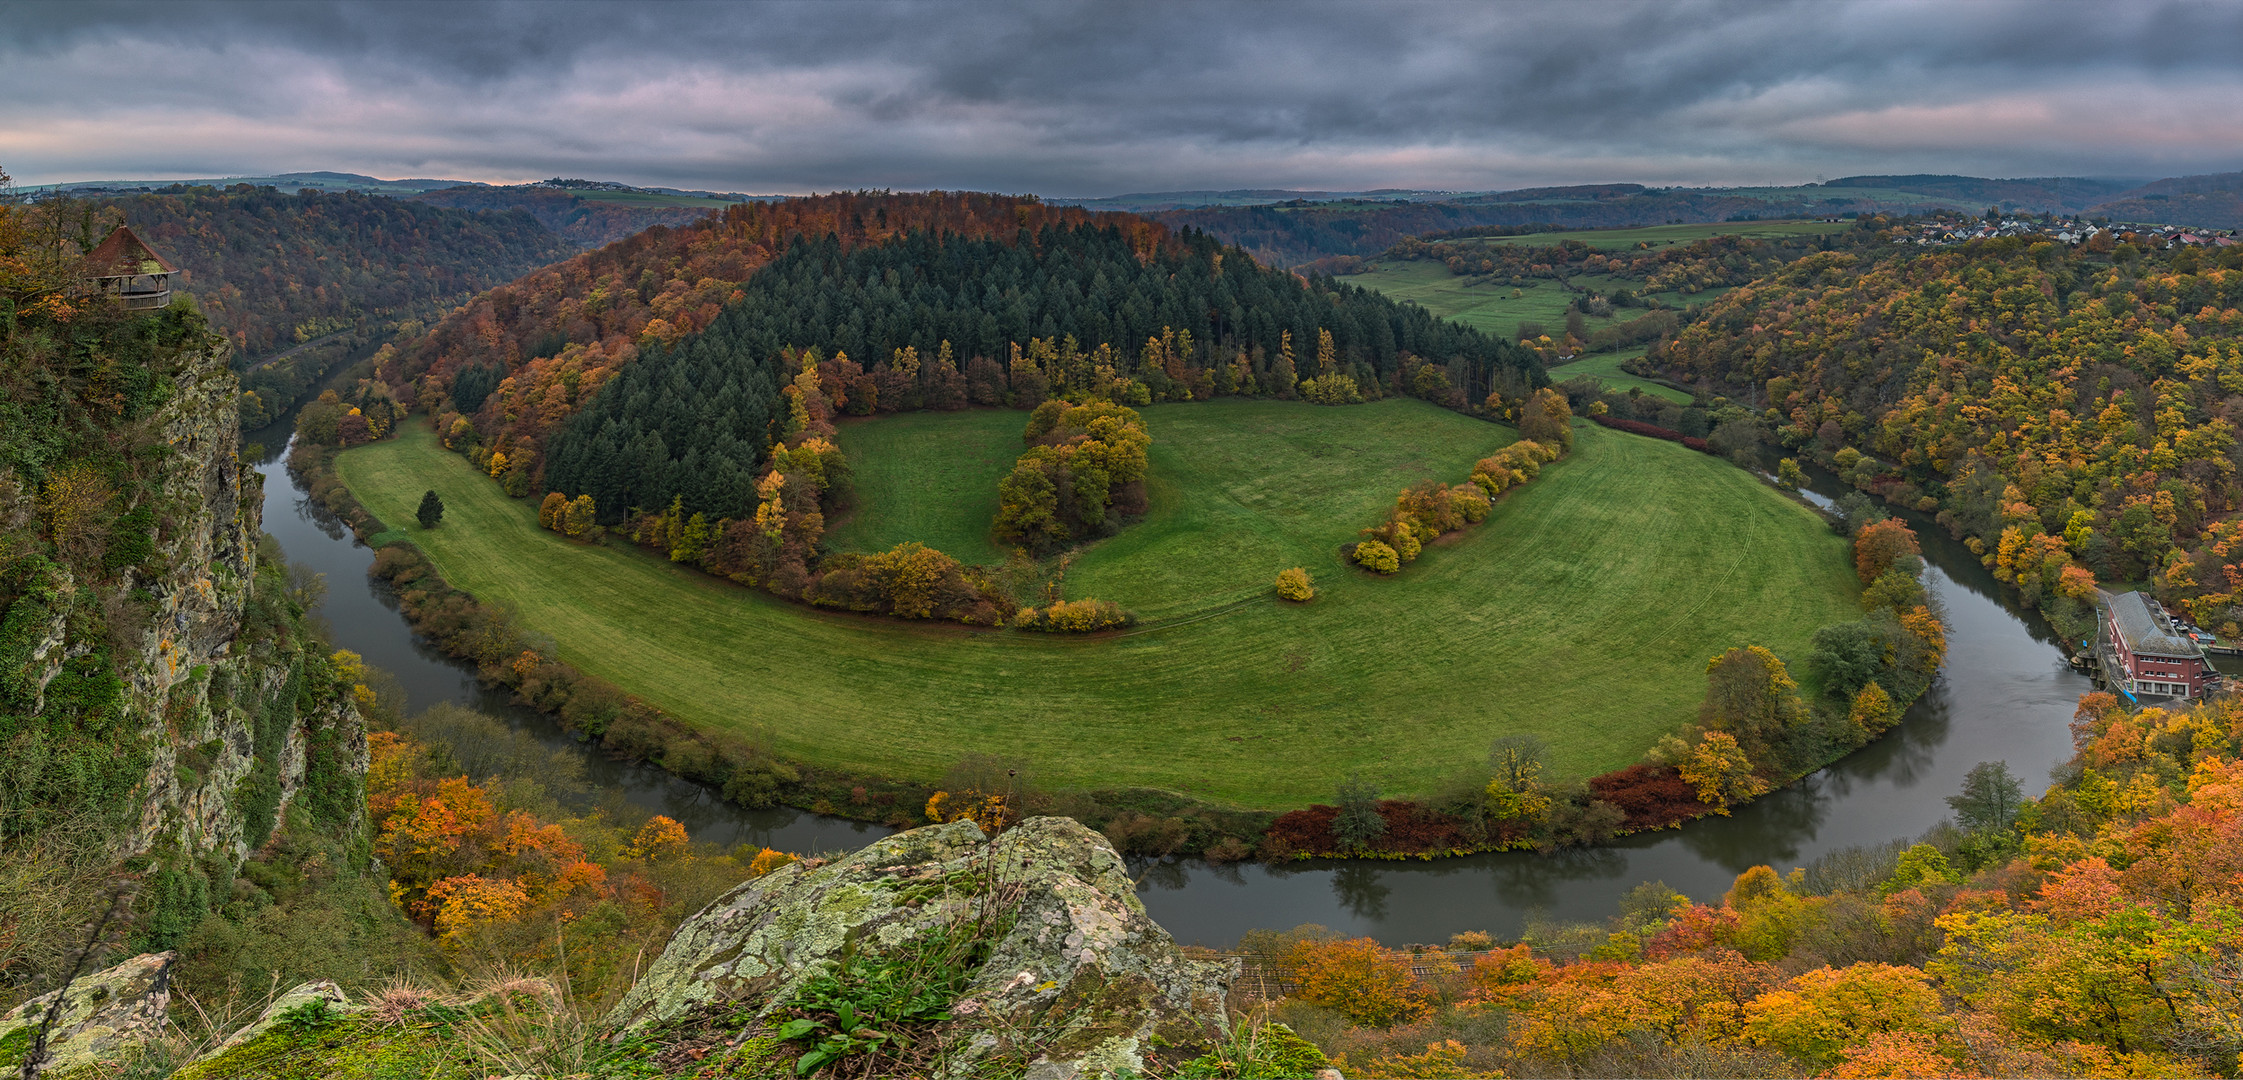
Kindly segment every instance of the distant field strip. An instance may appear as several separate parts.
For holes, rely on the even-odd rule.
[[[582,547],[536,527],[534,502],[511,499],[412,420],[402,438],[344,452],[340,473],[371,511],[427,551],[454,585],[514,610],[525,629],[550,637],[562,658],[699,726],[765,736],[780,752],[812,763],[932,779],[969,751],[1023,759],[1052,786],[1167,788],[1247,807],[1285,808],[1328,799],[1343,776],[1358,768],[1396,794],[1426,791],[1506,734],[1536,734],[1551,745],[1554,769],[1577,776],[1632,763],[1657,736],[1693,715],[1706,658],[1727,646],[1756,641],[1797,662],[1816,627],[1856,616],[1845,545],[1814,516],[1727,464],[1669,443],[1580,426],[1576,453],[1498,504],[1491,518],[1389,580],[1344,569],[1329,550],[1371,520],[1374,498],[1398,477],[1371,469],[1345,497],[1317,494],[1316,471],[1375,452],[1315,433],[1324,425],[1419,426],[1442,452],[1437,473],[1474,454],[1446,424],[1473,424],[1494,444],[1509,433],[1403,401],[1348,421],[1309,405],[1218,403],[1149,409],[1156,440],[1167,439],[1149,520],[1079,559],[1068,587],[1179,616],[1118,638],[1078,639],[875,620],[810,610],[700,575],[620,544]],[[1218,459],[1178,464],[1197,449],[1254,462],[1274,510],[1220,508],[1230,494]],[[1285,605],[1263,590],[1278,568],[1308,564],[1323,595],[1307,606]],[[927,455],[960,445],[935,420],[996,431],[998,413],[876,419],[928,424]],[[435,531],[413,524],[413,506],[433,487],[449,508]],[[1181,596],[1202,588],[1211,598],[1202,610]],[[1290,413],[1307,435],[1276,430]]]

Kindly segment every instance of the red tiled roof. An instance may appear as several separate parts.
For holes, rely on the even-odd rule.
[[[88,264],[99,271],[120,271],[124,273],[143,273],[142,264],[152,260],[165,273],[175,273],[176,268],[142,240],[127,226],[120,225],[87,256]]]

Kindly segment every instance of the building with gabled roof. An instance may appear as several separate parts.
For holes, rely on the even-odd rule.
[[[147,244],[128,226],[120,225],[85,257],[89,275],[102,290],[117,297],[122,306],[129,309],[161,309],[170,303],[170,278],[178,269]]]
[[[2103,682],[2134,696],[2195,698],[2219,687],[2222,678],[2212,666],[2200,642],[2189,632],[2176,624],[2158,603],[2140,592],[2100,594],[2097,652]]]

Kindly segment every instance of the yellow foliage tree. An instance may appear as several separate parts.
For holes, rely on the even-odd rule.
[[[1306,602],[1314,598],[1315,593],[1310,575],[1304,568],[1294,567],[1282,571],[1276,576],[1275,586],[1277,593],[1283,598],[1297,602]]]
[[[570,539],[585,539],[596,526],[596,506],[593,497],[586,494],[569,501],[562,516],[561,528]]]
[[[1677,765],[1684,780],[1696,787],[1700,800],[1725,815],[1729,806],[1765,793],[1768,785],[1754,774],[1752,764],[1733,736],[1723,732],[1708,732],[1699,741],[1685,760]]]
[[[688,847],[688,835],[682,824],[666,816],[656,815],[643,825],[625,852],[627,857],[652,861],[660,861],[685,855]]]

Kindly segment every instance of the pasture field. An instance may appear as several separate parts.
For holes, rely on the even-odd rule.
[[[978,409],[957,413],[902,413],[870,418],[843,418],[837,423],[838,441],[852,466],[854,492],[844,520],[829,533],[826,544],[835,551],[884,551],[906,541],[918,541],[970,564],[1001,564],[1006,553],[990,540],[990,527],[998,506],[997,487],[1022,451],[1026,413],[1007,409]]]
[[[1320,579],[1351,573],[1337,549],[1383,519],[1400,490],[1418,481],[1463,482],[1475,461],[1516,440],[1516,431],[1404,397],[1347,407],[1305,407],[1298,403],[1228,399],[1140,408],[1151,436],[1148,515],[1116,536],[1086,547],[1064,576],[1067,596],[1113,600],[1152,620],[1179,617],[1266,595],[1276,571],[1298,564]]]
[[[1641,388],[1645,393],[1681,404],[1689,404],[1693,399],[1689,393],[1622,371],[1620,365],[1645,353],[1644,347],[1638,346],[1612,352],[1586,354],[1573,361],[1549,367],[1548,375],[1556,383],[1582,376],[1592,377],[1610,389],[1625,392],[1632,388]]]
[[[1382,579],[1342,566],[1336,547],[1376,519],[1372,488],[1390,499],[1394,477],[1336,462],[1374,451],[1276,430],[1292,414],[1303,427],[1472,424],[1409,401],[1379,407],[1236,403],[1237,446],[1224,446],[1224,402],[1151,409],[1155,438],[1248,460],[1267,501],[1303,499],[1325,472],[1363,477],[1359,496],[1321,496],[1312,513],[1257,509],[1214,462],[1186,468],[1170,456],[1141,539],[1127,533],[1083,554],[1067,584],[1141,588],[1154,604],[1187,587],[1224,591],[1194,612],[1107,637],[1071,638],[880,620],[808,609],[711,578],[623,544],[579,545],[535,526],[535,501],[511,499],[413,419],[400,437],[341,453],[337,469],[370,512],[422,548],[455,586],[513,610],[523,629],[549,638],[563,660],[655,703],[685,723],[762,739],[787,757],[830,766],[930,780],[973,751],[1017,759],[1051,787],[1170,789],[1237,806],[1280,810],[1323,800],[1355,769],[1396,795],[1425,792],[1507,734],[1534,734],[1550,744],[1553,772],[1578,777],[1633,763],[1658,736],[1694,716],[1707,657],[1733,644],[1762,643],[1800,664],[1816,627],[1858,617],[1846,545],[1817,516],[1727,464],[1670,443],[1579,425],[1575,453],[1499,503],[1487,521],[1429,550],[1399,576]],[[1305,606],[1277,601],[1266,582],[1295,562],[1314,573],[1320,597]],[[412,510],[431,487],[449,508],[438,529],[421,530]],[[1185,574],[1134,565],[1154,560],[1207,562]],[[1471,459],[1462,446],[1444,451],[1435,473]],[[963,412],[940,419],[970,427],[996,422]],[[1510,436],[1487,426],[1490,446]]]
[[[1399,301],[1415,302],[1442,317],[1469,325],[1506,340],[1515,340],[1520,321],[1539,322],[1554,335],[1563,334],[1566,307],[1584,294],[1568,290],[1554,280],[1534,279],[1531,285],[1514,287],[1506,279],[1486,280],[1474,275],[1454,275],[1439,261],[1419,260],[1380,263],[1366,272],[1339,279],[1386,294]],[[1619,371],[1618,363],[1641,352],[1640,348],[1605,354],[1589,354],[1574,362],[1549,369],[1555,381],[1588,373],[1618,391],[1636,387],[1670,400],[1688,403],[1688,394]],[[1605,275],[1572,278],[1580,289],[1611,289],[1640,286],[1641,282]],[[1706,302],[1727,290],[1710,288],[1688,297],[1677,293],[1655,294],[1669,306]],[[1620,308],[1613,317],[1584,317],[1587,329],[1593,331],[1646,313],[1643,309]]]

